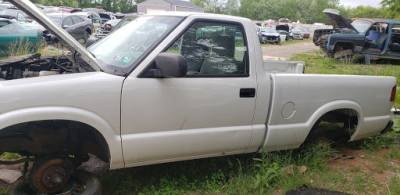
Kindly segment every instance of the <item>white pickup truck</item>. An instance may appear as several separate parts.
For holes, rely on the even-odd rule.
[[[0,82],[0,152],[16,152],[26,156],[33,156],[35,162],[29,179],[34,190],[46,193],[53,193],[61,190],[76,167],[86,159],[89,152],[109,163],[111,169],[115,169],[184,160],[236,154],[289,149],[298,147],[315,133],[312,129],[321,121],[342,123],[349,142],[390,129],[390,112],[396,92],[396,77],[298,74],[300,67],[294,68],[293,73],[274,73],[267,68],[272,62],[264,62],[258,38],[252,20],[238,17],[199,13],[165,13],[158,15],[144,15],[94,44],[87,50],[61,28],[50,20],[35,6],[27,0],[11,0],[14,4],[28,13],[59,38],[71,51],[71,55],[48,57],[33,56],[25,59],[0,62],[1,74],[4,81]]]

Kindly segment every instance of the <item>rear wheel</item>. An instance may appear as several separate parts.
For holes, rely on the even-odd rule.
[[[90,36],[88,31],[85,31],[83,37],[85,41],[86,44],[86,42],[89,38],[89,36]]]

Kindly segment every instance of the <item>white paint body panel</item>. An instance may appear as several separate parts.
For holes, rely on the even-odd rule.
[[[362,76],[340,75],[322,75],[276,74],[272,76],[274,83],[273,101],[268,126],[268,134],[264,146],[267,150],[278,150],[298,147],[304,141],[313,125],[321,116],[330,111],[338,109],[352,109],[358,113],[358,123],[356,131],[352,136],[351,140],[359,139],[371,135],[376,134],[385,128],[390,119],[390,110],[393,104],[389,101],[392,87],[396,85],[396,79],[392,77]],[[288,102],[293,102],[295,105],[295,113],[291,118],[286,119],[281,115],[283,105]]]
[[[358,113],[358,121],[357,130],[350,140],[355,140],[379,132],[388,123],[392,104],[389,100],[392,87],[396,85],[396,79],[392,77],[326,75],[302,75],[298,64],[278,68],[277,75],[267,66],[273,62],[263,62],[259,41],[252,21],[242,18],[209,14],[177,13],[168,14],[187,17],[181,24],[150,52],[131,74],[125,78],[98,72],[48,76],[0,82],[0,129],[19,123],[38,120],[60,119],[80,121],[94,127],[104,136],[110,150],[111,158],[110,166],[112,169],[207,157],[267,150],[278,150],[298,147],[302,143],[317,120],[327,112],[338,109],[352,109]],[[244,27],[247,38],[250,72],[250,77],[201,78],[139,78],[139,76],[160,52],[164,51],[183,31],[195,19],[202,19],[241,23]],[[256,96],[252,98],[239,98],[240,88],[256,88]]]
[[[64,120],[72,120],[82,122],[92,126],[102,134],[107,142],[110,152],[112,161],[111,168],[120,168],[124,166],[121,150],[120,127],[120,99],[123,77],[115,76],[99,72],[92,72],[90,73],[81,73],[60,75],[56,75],[5,81],[0,82],[0,89],[1,93],[0,100],[1,109],[0,114],[0,129],[15,124],[32,121],[57,119]]]

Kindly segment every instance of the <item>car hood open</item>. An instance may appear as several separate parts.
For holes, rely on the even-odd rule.
[[[63,45],[75,55],[80,53],[82,59],[96,71],[101,71],[101,67],[99,66],[97,61],[95,57],[94,57],[76,40],[67,32],[60,26],[54,22],[43,12],[36,6],[28,0],[8,0],[13,4],[34,19],[54,35],[57,36]]]
[[[278,36],[281,34],[277,33],[272,33],[262,32],[261,34],[265,36]]]
[[[339,10],[331,9],[326,9],[322,12],[324,13],[328,16],[330,17],[332,24],[334,29],[339,28],[346,28],[357,31],[352,25],[351,26],[352,21],[346,18],[345,18],[339,14],[340,12]]]
[[[282,24],[284,25],[276,25],[276,30],[283,30],[289,32],[289,26],[286,24]]]

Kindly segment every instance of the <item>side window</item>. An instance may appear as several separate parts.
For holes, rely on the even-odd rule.
[[[369,48],[378,49],[382,50],[384,48],[388,35],[388,25],[385,23],[374,23],[367,32],[365,37],[367,42],[366,47]]]
[[[187,64],[187,76],[200,76],[204,75],[211,76],[248,76],[247,46],[244,38],[244,34],[242,26],[237,24],[216,23],[206,22],[199,22],[192,25],[166,52],[173,52],[182,54],[186,58]]]
[[[22,22],[26,22],[26,19],[24,15],[20,13],[18,13],[17,18],[18,21]]]
[[[400,24],[393,24],[391,31],[392,29],[391,41],[389,45],[389,50],[393,52],[400,52]]]
[[[71,17],[68,17],[64,19],[63,23],[63,27],[69,27],[73,25],[73,23]]]
[[[73,23],[74,24],[80,23],[85,21],[81,18],[76,16],[75,16],[72,17]]]

